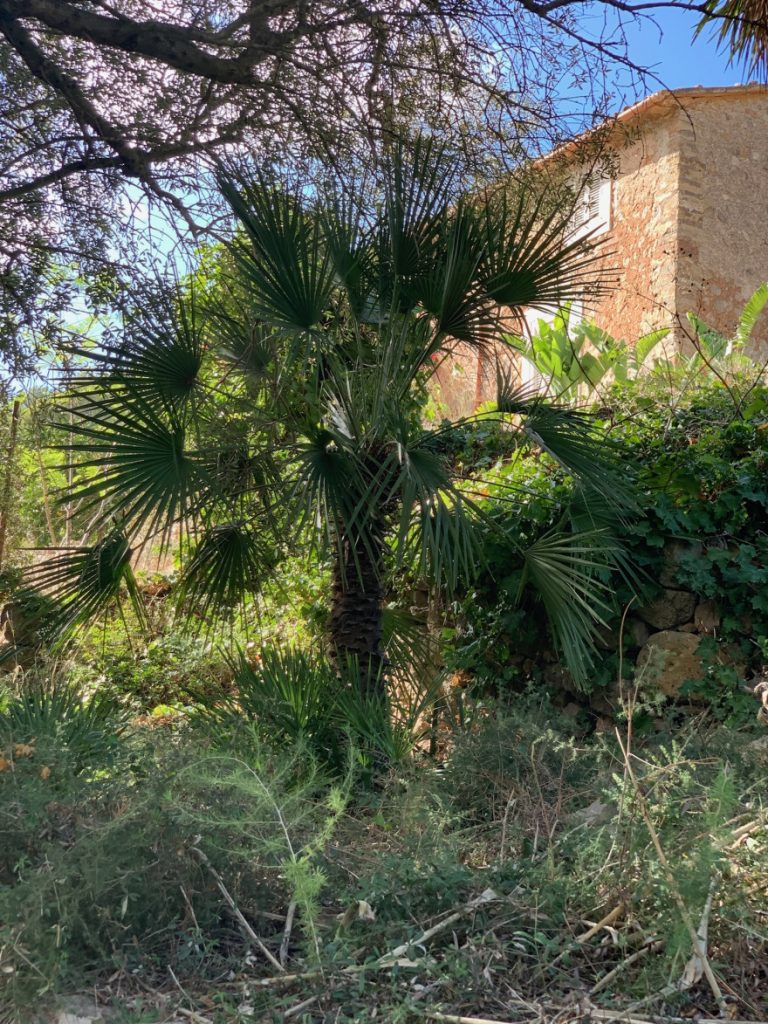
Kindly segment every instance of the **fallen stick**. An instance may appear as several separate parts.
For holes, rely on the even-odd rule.
[[[320,996],[314,995],[295,1005],[286,1011],[283,1015],[284,1020],[287,1020],[305,1010],[318,1001],[319,997]]]
[[[213,1024],[210,1018],[204,1016],[193,1010],[190,1010],[183,1007],[176,1007],[173,1012],[189,1018],[197,1024]]]
[[[287,911],[283,935],[279,950],[278,958],[284,969],[287,962],[289,948],[292,930],[297,907],[296,900],[290,902]]]
[[[609,927],[620,917],[624,910],[624,904],[622,903],[615,907],[599,921],[575,939],[576,943],[580,945],[584,944],[601,930],[605,927]],[[570,946],[559,953],[545,968],[550,969],[556,966],[573,951]]]
[[[664,942],[658,940],[654,940],[647,943],[641,948],[623,960],[615,967],[597,981],[590,991],[591,996],[601,991],[606,987],[621,973],[632,964],[653,950],[660,949]]]
[[[581,935],[577,937],[575,941],[580,944],[584,944],[605,927],[611,925],[620,917],[624,910],[624,904],[620,903],[599,921]]]
[[[491,889],[487,889],[478,896],[431,928],[425,931],[418,938],[397,947],[377,960],[374,966],[382,967],[391,966],[393,962],[401,960],[411,947],[424,945],[436,935],[450,927],[466,915],[489,903],[499,900],[497,893]]]
[[[626,1011],[614,1011],[591,1008],[588,1013],[588,1017],[594,1020],[602,1020],[626,1022],[626,1024],[657,1024],[657,1022],[652,1022],[642,1018],[637,1017]]]
[[[324,977],[324,972],[319,970],[289,974],[285,973],[275,976],[263,978],[250,979],[249,984],[265,988],[281,986],[286,986],[297,983]]]
[[[208,870],[212,876],[227,905],[249,939],[261,952],[274,968],[280,972],[285,972],[285,968],[266,946],[253,929],[238,907],[225,885],[220,875],[213,866],[204,852],[198,846],[191,846],[191,850]]]
[[[505,1022],[484,1018],[445,1014],[438,1011],[432,1011],[428,1010],[425,1014],[427,1019],[443,1022],[443,1024],[522,1024],[522,1022]]]

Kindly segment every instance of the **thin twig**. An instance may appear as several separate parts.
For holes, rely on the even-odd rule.
[[[198,846],[192,846],[191,850],[206,867],[214,879],[226,903],[251,942],[257,947],[274,968],[280,972],[285,972],[285,968],[264,944],[240,910],[225,885],[221,877],[203,851]]]
[[[442,1013],[438,1011],[427,1010],[425,1014],[427,1019],[443,1022],[443,1024],[518,1024],[518,1022],[503,1022],[486,1018],[462,1016]]]
[[[401,958],[413,947],[424,945],[436,935],[449,928],[468,913],[472,913],[480,907],[489,903],[497,901],[500,897],[491,889],[486,889],[485,891],[440,922],[424,932],[418,938],[406,943],[402,944],[381,957],[376,962],[376,966],[390,966],[392,962]]]
[[[632,964],[650,952],[658,950],[663,946],[663,942],[659,940],[654,940],[649,942],[638,950],[623,960],[596,982],[590,991],[590,995],[594,995],[605,988],[621,973]]]
[[[692,942],[695,956],[708,983],[719,1008],[725,1013],[726,1003],[719,984],[715,976],[708,958],[706,946],[706,927],[713,889],[711,887],[700,928],[705,928],[705,935],[702,941],[681,894],[671,867],[661,844],[658,833],[651,818],[645,799],[634,772],[629,755],[618,728],[616,734],[624,758],[626,771],[633,788],[639,808],[671,892]]]
[[[284,969],[287,962],[292,930],[298,903],[294,900],[289,904],[286,916],[284,930],[282,940],[280,945],[278,957],[281,964]]]
[[[582,934],[575,939],[576,943],[582,945],[589,941],[595,935],[605,927],[609,927],[621,916],[624,911],[624,904],[621,903],[615,907],[599,921]],[[553,961],[546,966],[547,970],[553,968],[572,952],[572,948],[570,946],[558,954]]]
[[[195,1024],[213,1024],[211,1019],[200,1014],[193,1010],[190,1010],[183,1007],[175,1007],[173,1012],[189,1018],[195,1022]]]
[[[303,1011],[318,1001],[319,997],[318,995],[314,995],[293,1006],[285,1012],[283,1016],[284,1020],[287,1020]]]

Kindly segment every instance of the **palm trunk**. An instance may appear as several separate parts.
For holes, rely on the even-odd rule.
[[[368,544],[350,542],[349,538],[344,538],[337,553],[333,573],[332,603],[329,630],[332,655],[341,672],[351,660],[359,665],[361,684],[370,694],[384,694],[385,686],[383,653],[381,648],[382,634],[382,594],[381,579],[382,553],[380,544],[371,538]]]

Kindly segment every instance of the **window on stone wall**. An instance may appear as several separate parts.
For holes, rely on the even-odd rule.
[[[589,176],[583,184],[576,203],[572,220],[574,237],[578,238],[588,234],[593,237],[601,234],[610,229],[611,197],[611,180],[607,177],[596,173]]]

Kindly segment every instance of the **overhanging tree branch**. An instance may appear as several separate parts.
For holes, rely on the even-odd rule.
[[[121,166],[127,175],[140,177],[146,166],[142,153],[127,143],[119,129],[112,125],[103,117],[94,104],[84,93],[77,82],[43,52],[27,29],[15,18],[6,13],[7,4],[0,4],[0,31],[22,59],[34,76],[57,92],[66,100],[79,124],[90,127],[102,141],[112,149],[120,159]]]

